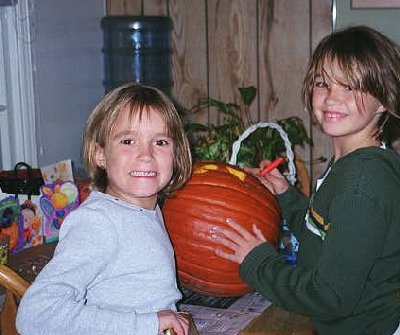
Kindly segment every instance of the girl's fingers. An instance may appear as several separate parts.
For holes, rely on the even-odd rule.
[[[176,334],[188,335],[189,322],[186,318],[178,314],[177,315],[177,321],[173,326],[173,328]]]
[[[238,230],[241,235],[230,230],[221,228],[218,233],[212,237],[215,238],[217,243],[218,243],[230,250],[226,251],[222,249],[217,247],[214,252],[216,256],[220,257],[227,260],[240,264],[242,263],[244,258],[253,248],[262,243],[266,241],[266,239],[259,228],[254,224],[252,227],[252,232],[247,231],[232,220],[227,220],[228,224],[234,229]]]
[[[258,175],[259,177],[260,173],[261,169],[259,168],[244,168],[244,171],[249,174],[257,177]]]
[[[189,325],[189,321],[183,316],[179,314],[178,313],[178,317],[181,329],[182,334],[186,335],[187,333],[188,335]]]
[[[221,236],[217,237],[218,242],[224,246],[232,250],[233,252],[237,247],[237,243],[232,241],[232,239],[227,239]],[[225,233],[224,235],[226,236]]]
[[[254,234],[255,232],[256,237],[257,237],[261,240],[265,242],[266,241],[267,241],[261,230],[260,230],[254,223],[252,227]]]
[[[264,177],[258,177],[258,178],[263,185],[272,193],[275,194],[274,188],[272,183],[269,181]]]
[[[263,170],[266,166],[270,164],[271,162],[272,161],[266,159],[264,160],[260,163],[260,170]]]
[[[270,162],[269,160],[265,160],[260,163],[260,167],[256,168],[250,167],[244,167],[244,171],[247,173],[257,177],[258,176],[260,176],[260,172],[263,170],[266,165],[270,164]]]
[[[250,232],[243,227],[238,224],[229,217],[226,221],[228,225],[237,231],[240,235],[232,231],[225,229],[221,229],[221,233],[228,239],[238,245],[241,245],[250,241],[254,239],[255,237],[263,241],[266,241],[266,239],[259,228],[254,224],[252,226],[252,231],[254,232],[255,236]],[[234,245],[223,244],[233,250]],[[228,243],[228,241],[225,242]]]
[[[215,253],[217,256],[230,261],[238,263],[238,257],[234,254],[226,252],[218,248],[216,250],[215,248]]]
[[[231,218],[227,218],[226,223],[231,227],[237,231],[242,237],[247,238],[251,237],[251,234],[243,227],[237,223],[232,219]]]

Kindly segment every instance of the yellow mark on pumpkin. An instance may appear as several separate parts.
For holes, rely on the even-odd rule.
[[[243,182],[244,182],[245,178],[246,178],[246,174],[242,171],[229,167],[226,167],[230,174],[231,174],[236,177]]]
[[[218,166],[214,164],[205,164],[207,165],[203,165],[197,168],[193,171],[193,174],[202,174],[207,172],[211,170],[213,171],[218,170]]]

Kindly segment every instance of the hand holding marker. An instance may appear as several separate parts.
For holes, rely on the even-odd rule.
[[[264,168],[260,173],[261,176],[263,177],[274,169],[276,168],[285,161],[284,158],[280,157],[277,158],[265,167]]]

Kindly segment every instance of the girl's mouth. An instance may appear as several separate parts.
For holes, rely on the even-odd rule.
[[[336,120],[343,119],[345,116],[346,118],[346,114],[342,113],[329,111],[325,111],[324,114],[323,113],[325,119],[330,120]]]
[[[157,172],[155,171],[131,171],[133,172],[129,172],[129,176],[136,177],[153,177],[157,176]]]

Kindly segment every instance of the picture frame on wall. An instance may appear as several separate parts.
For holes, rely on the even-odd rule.
[[[370,9],[368,8],[375,9],[385,9],[396,8],[400,8],[400,0],[351,0],[351,8],[354,9]]]

